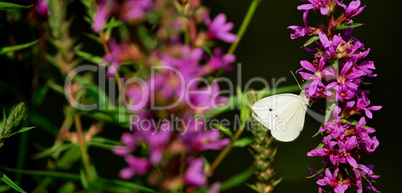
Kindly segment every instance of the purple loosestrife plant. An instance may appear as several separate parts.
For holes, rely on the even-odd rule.
[[[361,87],[365,77],[376,77],[371,71],[375,69],[373,61],[363,61],[370,51],[356,38],[351,36],[352,29],[361,25],[353,23],[352,19],[363,11],[366,6],[361,6],[360,0],[351,1],[348,6],[339,1],[323,0],[309,0],[310,4],[301,5],[297,8],[304,11],[303,19],[306,27],[292,26],[288,27],[296,32],[291,35],[291,39],[307,36],[311,37],[304,46],[309,52],[315,52],[313,62],[303,60],[299,63],[303,67],[297,71],[307,82],[304,90],[312,101],[323,99],[327,101],[328,107],[325,122],[318,131],[323,136],[323,142],[315,149],[307,153],[308,156],[319,156],[323,158],[324,169],[318,172],[310,170],[318,180],[319,192],[331,192],[342,193],[350,189],[354,189],[359,193],[371,191],[378,192],[371,182],[380,177],[373,172],[373,165],[364,165],[358,162],[363,157],[375,151],[380,143],[374,135],[375,129],[366,125],[366,118],[373,119],[372,111],[380,110],[382,106],[372,106],[366,95],[370,92]],[[307,19],[309,12],[317,13],[328,18],[329,23],[314,27],[308,26]],[[334,15],[336,11],[343,11],[337,19]]]
[[[216,81],[207,81],[206,77],[211,77],[218,71],[229,71],[234,69],[229,65],[235,61],[235,56],[231,54],[224,54],[220,47],[215,46],[217,41],[232,43],[237,40],[237,36],[229,32],[233,27],[233,23],[227,23],[225,14],[220,14],[211,21],[207,10],[201,6],[198,0],[189,1],[182,5],[176,4],[171,1],[131,0],[121,3],[111,0],[98,1],[92,29],[101,34],[108,29],[107,22],[112,15],[118,15],[127,26],[128,30],[137,30],[142,36],[137,39],[123,38],[118,41],[110,38],[104,43],[106,53],[102,59],[107,68],[107,77],[114,77],[122,75],[127,80],[134,78],[139,78],[144,81],[129,84],[124,92],[126,101],[133,115],[131,124],[133,131],[124,133],[121,137],[122,145],[114,147],[113,151],[116,155],[123,156],[128,165],[119,172],[120,178],[127,179],[139,177],[146,179],[147,184],[163,192],[169,191],[173,192],[182,190],[191,192],[199,188],[204,188],[208,186],[207,160],[202,157],[202,153],[208,150],[221,150],[230,143],[230,139],[222,139],[219,131],[211,127],[205,120],[197,118],[218,107],[227,103],[229,98],[220,96],[220,88]],[[210,186],[210,192],[219,192],[219,183]],[[126,67],[128,62],[136,65],[135,70]],[[144,16],[148,15],[158,16],[150,21]],[[146,25],[153,25],[151,29],[147,29]],[[151,34],[149,30],[154,30]]]

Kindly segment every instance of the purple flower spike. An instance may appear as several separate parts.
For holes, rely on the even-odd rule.
[[[359,159],[375,151],[380,144],[376,136],[372,136],[376,130],[367,126],[366,117],[373,119],[372,111],[380,110],[382,106],[370,106],[370,100],[365,96],[370,91],[360,89],[365,77],[377,77],[373,72],[375,68],[373,61],[360,61],[370,53],[370,48],[365,49],[364,44],[351,35],[353,27],[341,32],[338,28],[340,26],[353,24],[352,18],[361,13],[366,6],[360,7],[360,0],[354,0],[347,6],[338,1],[320,0],[301,0],[310,3],[298,6],[298,10],[304,10],[303,18],[306,28],[295,26],[287,27],[296,31],[291,35],[291,39],[303,36],[315,36],[315,41],[310,43],[305,49],[310,52],[315,52],[313,62],[302,60],[300,69],[296,71],[306,82],[304,91],[311,100],[324,100],[328,104],[336,104],[331,113],[326,115],[326,121],[318,130],[324,137],[319,147],[308,152],[308,157],[317,156],[322,157],[325,176],[321,173],[316,175],[317,182],[320,186],[317,192],[330,192],[343,193],[350,187],[355,188],[358,193],[373,191],[378,192],[372,184],[371,180],[380,177],[373,174],[372,169],[359,163]],[[310,9],[320,10],[320,15],[324,15],[330,23],[321,24],[318,28],[307,27],[307,16]],[[344,13],[336,14],[329,14],[329,12],[344,11]],[[314,29],[313,34],[307,34],[307,29]],[[355,118],[360,121],[356,124]],[[340,15],[337,19],[335,15]],[[329,110],[327,105],[327,114]]]
[[[205,22],[208,27],[208,34],[209,38],[214,39],[216,38],[228,43],[232,43],[236,41],[237,40],[237,36],[231,33],[229,32],[231,31],[233,27],[233,23],[229,22],[230,23],[226,23],[226,15],[222,13],[218,15],[217,15],[213,21],[212,22],[207,14],[205,17]]]

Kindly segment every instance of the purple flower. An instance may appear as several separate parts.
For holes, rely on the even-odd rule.
[[[168,143],[169,143],[172,133],[171,123],[167,120],[159,120],[158,122],[154,121],[150,121],[152,122],[160,125],[158,129],[153,131],[154,132],[148,131],[140,131],[145,141],[149,147],[150,161],[151,165],[158,165],[161,160],[166,148]]]
[[[327,15],[329,10],[328,9],[327,4],[327,0],[307,0],[311,3],[310,4],[306,4],[298,6],[297,9],[300,10],[305,10],[307,11],[312,9],[319,10],[322,15]]]
[[[328,71],[323,69],[327,61],[326,57],[321,57],[318,64],[318,69],[309,62],[305,60],[300,61],[301,66],[305,69],[311,72],[313,72],[313,74],[302,72],[297,72],[306,80],[311,80],[314,82],[309,83],[308,88],[308,92],[306,93],[310,96],[311,96],[316,92],[317,88],[321,85],[323,86],[321,82],[322,77],[330,73]],[[300,68],[298,71],[301,70]]]
[[[191,99],[188,101],[188,105],[196,112],[203,112],[214,109],[218,108],[219,106],[220,105],[228,103],[228,98],[226,97],[220,96],[220,90],[219,86],[217,82],[213,82],[211,86],[207,86],[196,90],[192,90],[190,94],[189,92],[188,98]]]
[[[132,133],[124,133],[121,137],[121,142],[125,145],[123,146],[117,146],[113,148],[113,153],[116,153],[114,154],[122,156],[126,156],[130,153],[136,149],[137,145],[137,141]]]
[[[207,179],[206,175],[204,171],[204,167],[205,163],[203,159],[201,158],[196,158],[191,161],[188,168],[186,170],[184,174],[184,180],[187,184],[198,187],[205,186],[207,183]]]
[[[120,63],[122,62],[121,55],[124,50],[124,49],[113,40],[110,43],[110,53],[106,54],[103,58],[104,61],[110,64],[110,65],[107,71],[107,77],[112,78],[113,78],[116,73],[118,73],[118,71],[120,67]]]
[[[232,71],[233,69],[233,67],[229,65],[229,64],[233,63],[236,59],[236,57],[232,54],[225,54],[224,56],[221,48],[216,48],[213,53],[213,57],[209,59],[208,63],[204,68],[205,74],[208,74],[215,71],[219,69],[222,69],[226,71]]]
[[[356,68],[352,68],[353,64],[353,62],[351,59],[344,64],[340,74],[332,72],[330,74],[336,78],[338,84],[348,86],[346,87],[354,89],[358,88],[359,85],[355,82],[355,79],[360,78],[360,77],[365,75],[365,72]]]
[[[209,130],[211,131],[207,131],[196,134],[196,135],[192,144],[194,152],[195,151],[215,150],[219,150],[222,149],[230,143],[230,139],[220,139],[220,132],[217,130]]]
[[[346,160],[353,168],[357,168],[357,163],[355,159],[350,155],[350,151],[358,145],[358,143],[355,135],[351,137],[347,138],[345,142],[341,141],[338,141],[338,144],[340,152],[341,153],[345,156]]]
[[[120,177],[124,179],[128,179],[134,176],[135,175],[143,175],[147,173],[147,172],[150,168],[150,164],[147,159],[143,158],[138,158],[131,155],[126,155],[125,158],[126,162],[130,165],[126,168],[123,168],[120,172]]]
[[[359,111],[364,110],[365,113],[368,118],[372,119],[372,112],[370,111],[377,111],[381,109],[383,107],[381,106],[374,106],[368,107],[370,103],[370,101],[363,93],[361,97],[357,99],[356,110]]]
[[[371,179],[377,179],[381,176],[377,175],[374,175],[374,172],[371,170],[375,167],[373,165],[369,165],[367,166],[360,164],[358,165],[358,169],[360,169],[361,173]]]
[[[376,74],[372,74],[372,70],[376,69],[374,65],[374,62],[372,61],[365,61],[363,62],[359,65],[358,66],[359,69],[366,73],[366,76],[370,77],[374,77],[378,76]]]
[[[136,19],[140,19],[144,17],[145,13],[153,7],[153,0],[129,0],[123,5],[123,9],[122,19],[127,21]]]
[[[345,9],[345,16],[348,18],[352,18],[361,13],[366,6],[360,7],[361,2],[359,1],[361,0],[351,1],[349,5],[347,7],[346,5],[342,3],[337,0],[336,1],[337,4]]]
[[[331,57],[338,53],[341,46],[347,43],[343,40],[340,34],[336,35],[333,37],[333,41],[329,41],[328,36],[323,33],[320,30],[319,32],[319,38],[323,46],[326,51],[327,57]]]
[[[148,104],[151,98],[151,93],[152,91],[150,85],[149,85],[145,83],[141,83],[141,84],[132,85],[127,89],[126,94],[127,99],[130,99],[130,103],[128,107],[131,110],[137,113],[142,113],[144,109]]]
[[[103,29],[105,25],[107,20],[110,16],[111,15],[113,10],[115,9],[117,5],[114,0],[103,0],[97,2],[98,4],[98,9],[95,14],[94,16],[94,20],[92,26],[92,30],[96,32],[101,32]]]
[[[296,30],[295,31],[295,33],[290,35],[291,39],[295,39],[299,37],[303,37],[307,34],[306,31],[307,31],[305,27],[295,26],[289,26],[288,29]]]
[[[371,49],[367,49],[365,52],[364,44],[359,41],[359,40],[355,38],[351,38],[348,43],[347,46],[347,53],[346,57],[349,57],[354,60],[358,60],[364,58],[369,54],[370,50]]]
[[[358,168],[362,175],[366,176],[365,180],[369,183],[370,187],[367,187],[367,192],[371,190],[374,192],[378,193],[381,191],[379,191],[374,187],[369,179],[376,179],[380,177],[379,175],[374,175],[374,172],[371,170],[375,167],[373,165],[369,165],[367,166],[360,164],[359,163]],[[355,174],[355,175],[360,177],[360,182],[361,180],[360,173],[356,171]]]
[[[199,120],[194,118],[187,118],[185,123],[183,123],[185,126],[184,130],[187,131],[180,136],[181,141],[187,146],[187,149],[193,152],[201,152],[207,150],[218,150],[222,149],[230,143],[230,139],[220,139],[220,132],[217,130],[206,130],[206,122],[203,120]]]
[[[343,193],[348,189],[348,185],[347,183],[343,184],[343,183],[337,180],[339,169],[340,168],[336,168],[333,173],[327,168],[325,172],[325,174],[324,178],[317,181],[317,184],[322,186],[326,186],[327,185],[333,187],[334,187],[334,189],[335,193]]]
[[[349,87],[345,84],[338,84],[338,82],[334,82],[329,85],[326,87],[329,88],[331,87],[331,84],[333,84],[336,86],[334,87],[336,91],[335,96],[335,100],[340,101],[344,101],[349,100],[354,98],[356,94],[356,90],[358,89]]]
[[[230,23],[226,23],[226,15],[222,13],[218,15],[217,15],[213,21],[212,22],[208,15],[206,15],[204,21],[208,28],[208,37],[211,39],[219,39],[223,41],[228,43],[232,43],[236,41],[237,40],[237,36],[231,33],[229,32],[231,31],[233,27],[233,23],[229,22]]]
[[[316,32],[317,30],[317,29],[313,27],[309,27],[307,22],[308,12],[309,11],[305,11],[303,14],[303,19],[305,26],[306,27],[294,26],[290,26],[286,29],[290,29],[295,30],[295,33],[290,35],[291,39],[295,39],[299,37],[303,37],[307,35],[310,35]]]
[[[48,7],[48,1],[50,0],[37,0],[37,4],[35,6],[36,9],[39,14],[44,15],[51,16],[51,13]]]

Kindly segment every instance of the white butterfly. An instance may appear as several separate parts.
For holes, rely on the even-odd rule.
[[[300,95],[290,94],[280,94],[264,98],[258,101],[252,105],[253,117],[266,127],[271,130],[272,136],[279,141],[288,142],[295,140],[299,135],[303,128],[305,116],[309,102],[309,100],[303,91]]]

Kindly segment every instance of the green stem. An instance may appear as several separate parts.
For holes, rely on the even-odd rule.
[[[74,114],[74,120],[76,128],[77,133],[79,137],[79,141],[82,157],[82,159],[86,173],[87,180],[90,182],[94,181],[91,173],[90,166],[89,156],[86,150],[86,143],[84,133],[82,127],[80,116],[79,114]]]
[[[29,133],[27,132],[25,132],[21,134],[21,136],[18,151],[17,169],[21,169],[24,168],[26,157],[27,150],[28,146]],[[22,182],[22,175],[21,173],[17,173],[16,176],[16,182],[17,184],[21,184]],[[26,125],[25,123],[24,125]]]
[[[245,32],[248,27],[249,23],[250,23],[253,16],[261,0],[253,0],[248,10],[239,30],[237,34],[238,38],[237,39],[231,46],[228,52],[228,54],[233,54],[235,51]]]

